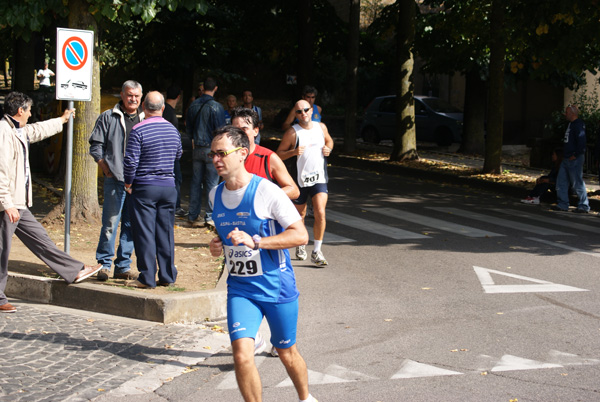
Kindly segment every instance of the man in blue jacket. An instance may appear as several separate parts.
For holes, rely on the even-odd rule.
[[[202,226],[202,222],[197,218],[200,214],[202,205],[202,194],[205,188],[207,195],[218,183],[218,175],[213,164],[212,159],[207,156],[210,151],[213,131],[225,125],[225,112],[223,106],[213,98],[218,88],[215,79],[209,77],[204,82],[204,93],[189,106],[186,118],[186,128],[188,135],[192,138],[193,152],[193,161],[192,180],[190,188],[190,199],[188,220],[192,227]],[[213,226],[211,207],[207,205],[203,225]]]
[[[135,279],[130,270],[131,258],[134,247],[128,210],[124,205],[126,204],[126,194],[124,185],[123,160],[128,136],[134,126],[144,119],[144,114],[140,109],[142,94],[142,87],[137,81],[129,80],[124,83],[120,94],[121,100],[115,107],[102,113],[98,118],[89,140],[90,146],[90,154],[104,173],[104,199],[102,217],[102,226],[99,241],[96,252],[96,259],[103,267],[96,277],[101,281],[108,280],[109,275],[115,250],[115,243],[120,222],[121,230],[113,277],[117,279]]]
[[[576,106],[570,104],[566,109],[565,117],[569,122],[564,138],[563,156],[563,160],[560,166],[556,182],[557,204],[551,208],[558,211],[567,211],[569,208],[569,187],[572,187],[579,199],[578,207],[573,212],[588,213],[590,209],[585,184],[583,180],[583,165],[585,156],[586,142],[585,124],[579,117],[579,112]]]

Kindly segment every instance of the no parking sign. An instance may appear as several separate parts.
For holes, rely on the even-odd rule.
[[[56,94],[56,98],[60,100],[69,100],[90,101],[92,94],[91,88],[92,84],[93,48],[94,35],[93,31],[77,30],[62,28],[57,28],[57,41]]]

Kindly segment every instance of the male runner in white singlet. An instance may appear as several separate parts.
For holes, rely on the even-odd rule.
[[[300,190],[300,197],[293,201],[303,220],[306,214],[307,202],[309,195],[313,203],[314,213],[314,249],[311,255],[311,261],[318,266],[324,266],[328,264],[321,250],[326,224],[325,210],[328,198],[327,184],[328,180],[326,157],[330,155],[334,144],[333,140],[329,134],[327,128],[323,123],[311,121],[313,110],[308,101],[300,100],[295,104],[294,109],[299,122],[286,131],[276,152],[282,160],[296,157],[296,174],[292,174],[296,181]],[[307,259],[307,255],[304,244],[296,249],[296,257],[301,260]]]

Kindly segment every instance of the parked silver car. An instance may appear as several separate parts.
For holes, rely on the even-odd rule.
[[[416,137],[417,141],[434,142],[441,146],[446,146],[452,143],[461,141],[463,113],[459,110],[440,98],[421,96],[414,96],[415,107]],[[360,131],[363,140],[372,143],[378,143],[382,140],[394,139],[396,135],[396,95],[375,98],[367,107]]]

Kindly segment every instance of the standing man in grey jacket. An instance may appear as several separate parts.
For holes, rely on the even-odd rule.
[[[131,257],[134,247],[131,226],[127,205],[127,195],[124,185],[123,161],[128,137],[133,127],[144,119],[144,114],[140,109],[142,94],[142,87],[137,81],[129,80],[122,85],[121,100],[115,107],[102,113],[97,120],[89,140],[90,146],[90,154],[98,164],[104,175],[104,198],[102,218],[102,226],[96,253],[96,259],[103,267],[96,277],[101,281],[108,280],[115,248],[115,243],[120,222],[121,228],[113,278],[118,279],[133,279],[137,278],[130,272]]]
[[[68,283],[79,282],[100,270],[101,265],[87,266],[61,250],[52,242],[43,226],[37,221],[28,208],[32,206],[33,194],[29,158],[29,144],[54,135],[62,131],[63,125],[76,110],[66,110],[61,117],[28,125],[28,120],[31,115],[32,98],[18,92],[12,92],[6,96],[4,107],[6,113],[0,121],[0,313],[15,313],[17,308],[9,303],[4,292],[8,276],[8,265],[13,233],[17,236],[30,250]]]

